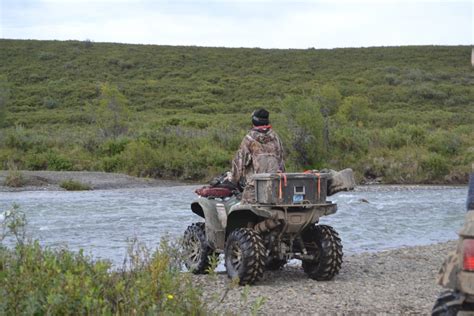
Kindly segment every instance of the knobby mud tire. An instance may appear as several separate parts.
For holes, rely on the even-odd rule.
[[[461,311],[467,311],[474,312],[474,304],[470,303],[465,303],[461,297],[460,294],[452,290],[446,290],[440,294],[435,303],[432,310],[432,316],[453,316],[457,315]]]
[[[232,279],[239,278],[239,284],[242,285],[252,284],[259,280],[263,275],[265,267],[266,250],[261,237],[257,232],[249,228],[240,228],[231,232],[227,239],[225,250],[225,265],[228,276]]]
[[[209,257],[212,253],[212,249],[208,245],[205,233],[205,224],[201,222],[197,223],[194,223],[187,228],[184,234],[183,240],[185,260],[185,264],[189,271],[195,274],[207,274],[210,266]]]
[[[303,234],[303,240],[309,253],[316,256],[315,260],[303,260],[302,263],[303,268],[306,274],[312,279],[320,281],[327,281],[332,279],[339,273],[343,260],[343,253],[341,240],[338,234],[331,226],[323,225],[313,225],[308,227]]]

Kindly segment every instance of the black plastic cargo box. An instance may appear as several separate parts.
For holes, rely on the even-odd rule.
[[[307,173],[266,173],[262,174],[256,174],[252,177],[255,179],[255,194],[257,203],[273,205],[283,205],[314,204],[325,203],[327,192],[327,180],[330,174],[324,173],[319,174]]]

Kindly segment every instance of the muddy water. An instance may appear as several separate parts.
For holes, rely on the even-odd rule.
[[[128,238],[137,238],[154,249],[162,236],[179,237],[190,223],[201,220],[190,211],[189,204],[196,196],[193,192],[197,186],[178,186],[137,189],[128,189],[75,192],[52,191],[44,192],[40,191],[5,193],[0,193],[0,210],[5,210],[16,202],[26,214],[29,223],[28,230],[31,237],[40,240],[41,244],[55,247],[66,245],[73,250],[83,249],[97,258],[106,258],[119,265],[124,258]],[[341,234],[345,254],[364,251],[376,251],[409,245],[418,245],[434,243],[457,238],[456,232],[461,226],[465,213],[466,187],[401,187],[380,186],[376,187],[363,187],[357,191],[340,193],[330,198],[339,205],[338,213],[321,219],[321,223],[332,225]]]

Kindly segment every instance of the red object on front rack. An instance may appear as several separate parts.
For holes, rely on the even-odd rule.
[[[220,198],[229,197],[233,195],[233,193],[230,189],[222,187],[211,187],[205,186],[203,187],[195,190],[195,193],[203,197],[209,197]]]

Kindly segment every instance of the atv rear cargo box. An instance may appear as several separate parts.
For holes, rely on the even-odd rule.
[[[255,193],[256,199],[258,204],[276,205],[274,204],[285,205],[316,204],[325,203],[327,194],[327,181],[330,175],[326,173],[317,174],[297,173],[288,173],[284,174],[276,173],[265,173],[263,174],[256,174],[252,177],[255,179]]]

